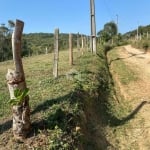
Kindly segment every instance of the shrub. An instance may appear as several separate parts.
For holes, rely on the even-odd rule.
[[[142,47],[145,51],[146,53],[149,47],[149,43],[146,41],[144,41],[142,45]]]
[[[115,46],[111,44],[105,44],[104,46],[103,44],[103,49],[105,53],[105,54]]]

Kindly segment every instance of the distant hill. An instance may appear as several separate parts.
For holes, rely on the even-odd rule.
[[[52,52],[54,49],[54,34],[52,33],[30,33],[28,34],[23,34],[22,39],[22,56],[28,56],[41,54],[48,53]],[[0,35],[0,61],[4,61],[7,60],[12,59],[12,54],[11,39],[11,35],[9,34],[5,36],[4,37],[1,33]],[[59,36],[59,49],[61,50],[68,49],[69,45],[69,34],[67,33],[60,33]],[[77,34],[73,34],[73,47],[76,47],[77,43]]]
[[[139,26],[138,29],[138,34],[144,36],[142,37],[146,37],[149,33],[150,35],[150,25],[145,25],[147,26]],[[137,29],[130,31],[124,34],[124,37],[135,37],[137,34]]]
[[[28,34],[24,34],[23,37],[23,49],[27,52],[28,50],[28,53],[33,54],[41,54],[46,52],[46,48],[48,52],[49,52],[53,51],[54,47],[54,34],[52,33],[30,33]],[[61,50],[69,48],[68,47],[68,40],[69,34],[65,33],[60,33],[59,38],[59,45]],[[77,35],[75,34],[73,34],[73,46],[77,45],[76,44],[76,41]]]

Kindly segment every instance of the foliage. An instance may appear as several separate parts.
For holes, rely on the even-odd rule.
[[[97,33],[97,34],[101,40],[102,43],[107,42],[109,41],[111,37],[109,35],[105,30],[102,30]]]
[[[134,42],[131,42],[131,45],[136,48],[140,49],[145,52],[147,52],[149,50],[150,44],[149,40],[145,39],[137,41]]]
[[[109,36],[112,37],[116,35],[117,35],[118,30],[117,32],[117,26],[115,22],[109,22],[105,24],[104,27],[104,31],[106,31]]]
[[[127,40],[126,41],[128,40],[131,45],[136,48],[140,49],[145,52],[147,52],[149,49],[150,43],[149,38],[150,40],[149,32],[150,34],[150,25],[146,25],[148,26],[138,26],[138,28],[134,30],[128,32],[123,35],[123,38]]]
[[[28,50],[28,54],[29,53],[29,49],[30,49],[30,55],[45,54],[46,52],[46,48],[49,54],[50,53],[54,50],[54,34],[52,33],[30,33],[28,34],[24,34],[23,37],[23,41],[25,40],[28,46],[27,48],[26,46],[26,50]],[[59,49],[63,50],[68,48],[69,47],[68,44],[69,44],[68,40],[69,34],[65,33],[60,33],[59,38]],[[77,35],[75,34],[73,34],[73,47],[76,47],[76,41]],[[26,56],[29,56],[29,54],[28,55]]]
[[[59,56],[59,77],[55,80],[52,75],[52,64],[53,54],[33,56],[32,57],[23,59],[24,66],[27,78],[26,81],[28,86],[32,92],[30,94],[30,101],[32,121],[32,125],[31,138],[27,139],[28,143],[24,143],[16,146],[20,150],[22,145],[27,149],[48,149],[57,150],[98,149],[107,149],[107,146],[111,147],[111,145],[107,143],[107,139],[105,137],[105,132],[103,127],[106,127],[116,121],[112,116],[124,115],[123,106],[117,105],[112,96],[113,92],[112,81],[107,64],[106,54],[102,46],[101,50],[98,54],[93,56],[91,53],[87,52],[80,56],[77,51],[74,51],[74,66],[68,66],[68,51],[61,51]],[[6,67],[10,68],[12,61],[0,62],[0,75],[2,78],[0,85],[0,95],[4,95],[5,92],[5,97],[0,97],[0,102],[8,99],[9,97],[4,81],[5,71]],[[12,113],[9,107],[5,103],[2,115],[6,118]],[[66,76],[66,72],[72,69],[76,70],[76,72],[69,80]],[[10,137],[10,132],[5,132],[5,123],[1,124],[3,135]],[[3,143],[2,147],[6,147],[10,144],[9,140],[7,144]],[[12,144],[11,148],[15,149]],[[101,143],[106,143],[105,146]]]
[[[23,90],[17,89],[14,90],[14,94],[15,98],[13,99],[11,99],[7,102],[11,105],[19,105],[23,102],[24,98],[28,95],[29,89],[27,88]]]
[[[102,30],[97,33],[98,35],[102,40],[102,41],[107,42],[113,39],[113,37],[117,35],[118,31],[117,30],[117,25],[113,22],[109,22],[105,24],[103,30]]]
[[[3,61],[10,58],[11,57],[10,52],[11,47],[10,38],[10,32],[8,31],[10,31],[8,27],[5,26],[5,24],[1,24],[0,29],[0,61]]]
[[[138,34],[142,36],[142,38],[147,39],[148,38],[149,39],[148,35],[150,32],[150,25],[145,25],[147,26],[139,26],[138,29]],[[123,35],[124,38],[129,39],[130,38],[131,39],[135,39],[135,38],[137,35],[137,29],[135,29],[133,30],[128,32]]]
[[[52,73],[52,64],[53,56],[52,54],[44,55],[33,56],[29,58],[24,58],[23,60],[25,72],[27,77],[26,81],[29,88],[32,92],[30,94],[30,100],[32,123],[32,129],[31,134],[35,135],[27,140],[32,144],[27,144],[26,142],[22,144],[27,149],[51,149],[55,150],[68,149],[80,149],[80,145],[84,145],[84,150],[88,148],[87,142],[93,145],[94,141],[95,143],[96,135],[93,140],[92,138],[95,133],[91,132],[93,128],[97,129],[96,122],[94,126],[90,131],[84,132],[84,129],[88,129],[91,124],[97,120],[93,121],[92,120],[94,117],[88,117],[89,115],[85,113],[89,111],[92,113],[97,110],[96,107],[91,106],[98,100],[98,93],[99,83],[98,79],[99,77],[99,67],[103,65],[98,61],[101,60],[98,56],[94,56],[88,52],[83,55],[79,57],[78,51],[74,51],[74,66],[68,66],[68,50],[64,51],[61,51],[59,56],[59,77],[56,79],[53,78]],[[0,75],[2,78],[0,86],[1,90],[0,95],[6,94],[6,96],[0,98],[0,104],[3,104],[2,101],[6,101],[9,97],[8,89],[5,85],[5,71],[6,67],[10,67],[13,63],[12,61],[0,62]],[[5,103],[5,105],[1,105],[0,109],[4,118],[10,116],[11,112],[10,107]],[[66,72],[72,69],[77,71],[73,78],[69,79],[66,76]],[[103,89],[107,90],[107,85],[104,85],[107,80],[101,78],[101,82]],[[4,128],[5,124],[2,123],[1,130],[5,135],[9,137],[11,135],[7,135],[6,129]],[[9,140],[7,145],[3,144],[2,147],[10,146]],[[23,149],[21,145],[17,145],[19,149]],[[104,67],[100,70],[105,74]],[[15,149],[13,145],[11,146]],[[90,106],[87,105],[93,104]],[[95,114],[99,114],[95,112]],[[92,139],[91,141],[88,139]]]
[[[105,53],[106,53],[114,47],[113,45],[109,44],[104,44],[103,47]]]
[[[22,37],[22,54],[21,52],[22,57],[27,56],[43,54],[47,53],[51,53],[54,49],[54,34],[52,33],[30,33],[28,34],[23,34]],[[9,19],[8,23],[8,27],[6,27],[3,23],[0,27],[0,61],[4,61],[10,59],[12,59],[11,36],[13,29],[13,28],[15,25],[13,21]],[[64,50],[64,49],[68,49],[69,45],[69,34],[65,33],[60,33],[59,38],[59,49]],[[77,45],[77,34],[73,34],[73,47],[76,47]],[[80,42],[81,44],[81,41]]]
[[[142,46],[145,51],[147,51],[149,47],[149,45],[148,41],[144,41],[143,44],[143,46]]]

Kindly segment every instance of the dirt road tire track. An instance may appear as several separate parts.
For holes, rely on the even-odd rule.
[[[131,120],[131,124],[133,125],[133,129],[129,129],[129,131],[127,131],[129,138],[130,142],[135,142],[137,146],[138,145],[135,149],[133,146],[133,150],[150,150],[150,53],[145,53],[140,50],[134,48],[129,45],[126,46],[118,48],[118,52],[117,52],[119,56],[130,68],[137,73],[139,80],[136,81],[128,84],[129,85],[121,85],[124,97],[125,97],[126,101],[132,105],[133,109],[137,107],[139,105],[143,103],[144,104],[137,113],[135,118]],[[119,84],[121,83],[118,80]],[[127,143],[129,142],[128,140]]]

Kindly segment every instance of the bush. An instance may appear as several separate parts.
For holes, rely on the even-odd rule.
[[[103,44],[103,49],[105,53],[105,54],[110,50],[114,48],[114,45],[110,44],[105,44],[104,46]]]
[[[141,41],[137,41],[133,43],[132,44],[133,47],[144,50],[146,53],[148,49],[150,44],[148,40],[139,40]]]
[[[149,45],[148,41],[144,41],[142,45],[142,47],[145,51],[146,53],[149,47]]]

